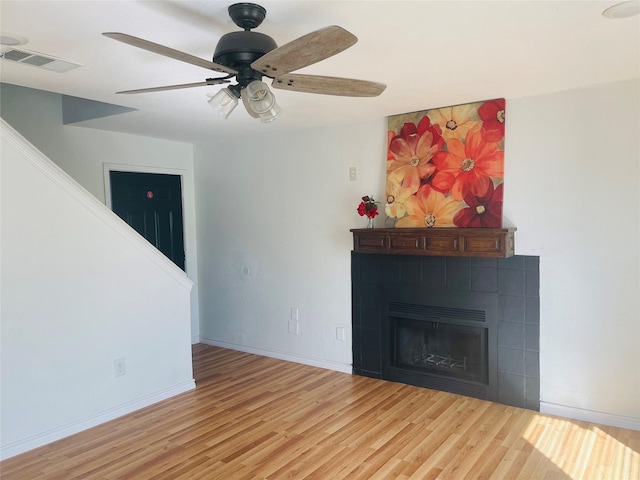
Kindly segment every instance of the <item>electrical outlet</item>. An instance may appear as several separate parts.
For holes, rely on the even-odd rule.
[[[357,179],[357,167],[350,167],[349,172],[349,177],[350,181],[356,181]]]
[[[342,327],[337,327],[336,330],[336,339],[339,341],[345,341],[345,329]]]
[[[122,376],[126,374],[126,369],[125,358],[121,358],[114,360],[114,376],[117,377]]]
[[[293,320],[292,320],[288,322],[288,332],[292,334],[298,335],[299,331],[299,325],[297,321]]]
[[[297,307],[291,307],[291,315],[290,317],[292,321],[296,321],[296,323],[299,319],[299,312]]]

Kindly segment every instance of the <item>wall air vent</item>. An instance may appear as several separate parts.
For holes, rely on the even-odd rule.
[[[3,48],[3,50],[0,54],[1,59],[9,61],[33,66],[60,73],[66,72],[81,66],[81,65],[51,56],[29,51],[28,50],[11,48]]]

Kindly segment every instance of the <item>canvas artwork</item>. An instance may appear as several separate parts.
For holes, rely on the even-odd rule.
[[[388,227],[473,227],[502,228],[504,160],[505,98],[484,101],[392,116],[388,117],[388,137],[386,195],[385,210]]]

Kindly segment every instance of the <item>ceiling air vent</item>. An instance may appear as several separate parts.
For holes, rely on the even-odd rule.
[[[50,56],[22,49],[10,48],[0,54],[1,59],[9,61],[33,66],[61,73],[80,67],[81,65]]]

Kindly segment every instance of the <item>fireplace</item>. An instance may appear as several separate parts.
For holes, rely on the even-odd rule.
[[[495,401],[539,411],[539,282],[538,257],[515,256],[505,259],[440,257],[424,257],[412,255],[383,255],[352,252],[353,348],[353,370],[355,374],[378,378]]]

